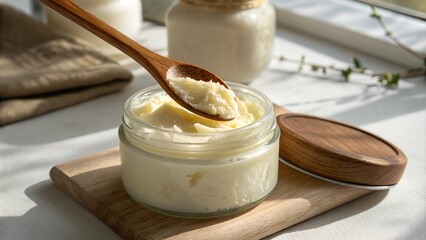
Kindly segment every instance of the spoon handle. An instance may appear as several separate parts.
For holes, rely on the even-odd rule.
[[[141,45],[101,20],[80,7],[70,0],[41,0],[41,2],[78,24],[110,44],[117,48],[140,64],[158,81],[164,79],[168,68],[174,64],[174,61],[155,53]]]

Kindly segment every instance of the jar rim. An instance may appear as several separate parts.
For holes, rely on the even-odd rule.
[[[210,154],[209,157],[196,155],[188,157],[188,155],[182,156],[178,154],[165,155],[156,153],[142,149],[135,145],[130,140],[125,137],[124,127],[125,126],[121,125],[118,131],[118,135],[120,140],[120,144],[124,144],[120,148],[124,147],[129,149],[140,154],[143,154],[151,158],[161,157],[162,161],[175,163],[178,164],[188,164],[188,163],[196,165],[221,165],[225,163],[231,163],[234,161],[240,161],[246,159],[250,159],[259,156],[263,154],[270,149],[271,145],[278,141],[280,136],[280,129],[276,128],[273,130],[272,135],[266,142],[266,144],[261,145],[257,147],[255,151],[248,151],[243,154],[237,158],[230,157],[228,156],[234,154],[233,150],[223,156],[220,154],[215,154],[213,158]],[[242,151],[236,151],[239,153]]]
[[[196,133],[178,132],[168,129],[164,129],[147,124],[141,121],[132,111],[134,105],[142,103],[154,95],[160,93],[164,93],[160,86],[155,86],[144,89],[134,94],[126,101],[123,119],[123,128],[125,136],[133,145],[148,152],[156,152],[156,154],[167,156],[176,156],[187,155],[193,158],[207,159],[213,155],[218,158],[232,154],[237,154],[244,152],[252,151],[270,140],[276,128],[276,121],[271,101],[261,92],[246,85],[234,83],[228,84],[237,96],[243,96],[251,101],[258,103],[261,108],[263,108],[264,114],[254,122],[242,127],[225,131],[205,133]]]
[[[235,91],[238,93],[247,94],[255,97],[263,102],[262,105],[264,113],[261,117],[254,122],[239,128],[232,129],[224,131],[207,133],[199,133],[177,132],[169,129],[165,129],[147,124],[141,121],[132,113],[131,109],[131,105],[138,96],[143,95],[147,96],[151,96],[157,93],[164,92],[160,86],[156,85],[140,90],[133,94],[126,100],[124,109],[124,113],[122,121],[124,126],[128,129],[132,129],[132,126],[129,125],[128,120],[130,120],[132,124],[142,128],[150,129],[154,130],[159,133],[172,134],[176,136],[189,137],[204,137],[221,136],[231,134],[239,134],[250,130],[255,129],[260,125],[273,114],[273,106],[271,102],[267,96],[263,93],[257,90],[246,85],[235,83],[226,83],[230,86],[231,90]]]

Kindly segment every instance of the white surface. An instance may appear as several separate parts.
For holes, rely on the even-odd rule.
[[[355,125],[379,135],[400,147],[408,157],[409,161],[404,177],[398,186],[389,191],[373,193],[276,234],[270,239],[426,239],[426,177],[425,173],[426,167],[426,82],[424,77],[402,82],[399,89],[387,91],[380,88],[367,88],[366,84],[375,81],[361,76],[348,83],[340,82],[338,75],[325,78],[312,77],[307,69],[306,74],[293,73],[297,66],[275,62],[251,85],[267,94],[272,101],[288,108],[293,111],[307,113],[342,121]],[[144,87],[155,84],[153,80],[146,72],[131,61],[123,61],[126,67],[132,70],[135,76],[134,81],[122,91],[31,119],[0,128],[0,239],[119,239],[118,235],[55,186],[49,178],[49,170],[56,164],[97,152],[118,145],[117,128],[120,123],[124,102],[131,94]],[[299,57],[304,53],[308,60],[314,62],[344,64],[352,61],[352,56],[357,55],[362,59],[364,64],[376,70],[399,70],[394,65],[286,30],[280,29],[277,34],[275,49],[276,54],[284,53],[289,57]],[[137,40],[156,51],[165,54],[166,37],[164,28],[147,24]]]

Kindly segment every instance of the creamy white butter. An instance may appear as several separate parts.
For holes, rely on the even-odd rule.
[[[195,114],[183,108],[174,101],[168,96],[168,95],[164,94],[156,94],[138,106],[135,106],[132,113],[139,118],[141,122],[159,128],[178,132],[193,133],[199,133],[220,132],[242,127],[254,122],[261,117],[264,113],[263,109],[257,103],[248,101],[243,95],[239,100],[238,99],[236,116],[232,121],[217,121],[205,118]]]
[[[123,124],[119,131],[122,179],[125,189],[134,200],[154,210],[171,215],[190,217],[209,217],[226,215],[252,207],[269,194],[277,183],[278,175],[279,132],[270,101],[262,94],[246,86],[236,86],[232,86],[238,97],[238,112],[232,121],[216,121],[204,118],[190,112],[176,103],[158,87],[137,93],[126,102]]]
[[[149,154],[141,156],[141,152],[135,151],[122,141],[120,147],[122,162],[122,178],[125,188],[131,197],[143,204],[162,210],[184,213],[209,213],[224,212],[249,205],[263,198],[275,187],[278,177],[278,151],[279,147],[277,137],[270,146],[258,147],[259,151],[248,151],[252,154],[247,156],[245,151],[240,151],[238,155],[230,155],[228,159],[224,158],[223,164],[211,163],[207,160],[204,165],[195,159],[187,159],[186,163],[167,161],[168,159]],[[214,152],[210,158],[214,158]]]
[[[196,0],[197,4],[188,4],[189,1],[179,1],[169,9],[166,20],[168,43],[168,56],[174,59],[195,64],[211,71],[227,81],[241,83],[250,83],[267,67],[272,55],[276,24],[274,7],[267,0],[257,7],[239,9],[234,7],[241,3],[255,3],[260,1],[240,0]],[[232,6],[231,8],[225,7],[218,8],[208,6],[216,3]]]
[[[182,100],[198,110],[223,119],[231,119],[236,116],[238,109],[235,95],[233,91],[224,87],[223,85],[210,81],[208,82],[187,77],[185,78],[171,78],[167,80],[172,88]]]

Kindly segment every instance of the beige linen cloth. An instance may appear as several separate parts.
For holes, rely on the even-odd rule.
[[[26,15],[5,5],[0,4],[0,126],[35,116],[84,101],[98,96],[116,91],[128,84],[132,78],[132,74],[115,62],[78,40],[68,38],[54,32],[46,26]]]

